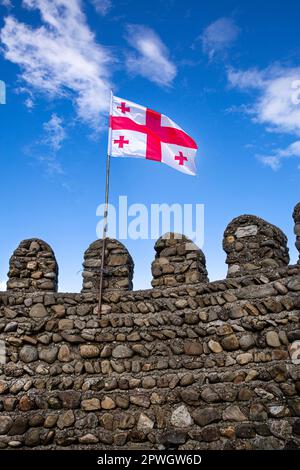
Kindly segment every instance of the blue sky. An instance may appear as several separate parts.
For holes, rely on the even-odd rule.
[[[96,207],[104,198],[105,163],[108,95],[111,87],[117,95],[150,107],[169,116],[198,142],[198,177],[190,177],[154,162],[132,159],[113,159],[111,171],[111,203],[117,203],[118,195],[128,195],[128,203],[201,203],[205,205],[205,251],[209,275],[212,280],[226,276],[225,256],[222,249],[223,230],[232,218],[243,213],[253,213],[279,226],[289,237],[291,262],[296,262],[297,254],[294,245],[292,210],[299,198],[300,164],[300,3],[292,0],[273,0],[272,5],[256,0],[237,1],[155,0],[148,2],[133,0],[32,0],[18,1],[0,0],[0,28],[1,32],[0,77],[7,84],[7,105],[0,105],[1,211],[0,254],[0,287],[6,279],[9,256],[23,238],[40,237],[53,246],[60,268],[60,291],[77,291],[81,289],[81,265],[85,249],[96,237]],[[151,276],[150,267],[154,257],[153,240],[127,240],[126,244],[135,261],[134,288],[150,287]]]

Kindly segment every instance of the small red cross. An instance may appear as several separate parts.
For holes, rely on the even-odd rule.
[[[126,103],[125,102],[121,102],[121,106],[117,106],[117,109],[120,109],[123,114],[126,114],[126,112],[130,112],[130,107],[126,107]]]
[[[124,147],[124,144],[129,144],[129,140],[123,140],[125,139],[124,136],[120,136],[118,141],[117,139],[114,140],[114,144],[118,144],[119,149]]]
[[[188,159],[189,158],[185,157],[181,151],[179,151],[179,155],[174,157],[176,161],[177,159],[179,163],[179,165],[184,165],[184,161],[187,161]]]
[[[112,130],[124,132],[124,130],[136,131],[146,135],[146,158],[151,160],[162,161],[162,143],[174,144],[180,147],[185,147],[193,149],[197,149],[197,145],[193,139],[183,131],[179,129],[167,126],[162,126],[161,122],[162,118],[161,114],[147,108],[146,111],[146,120],[145,124],[140,124],[126,116],[110,116],[110,126]],[[185,160],[187,158],[182,155]],[[181,155],[179,155],[180,160]]]

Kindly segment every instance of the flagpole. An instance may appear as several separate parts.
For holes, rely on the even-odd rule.
[[[109,194],[110,172],[110,165],[111,143],[111,134],[110,121],[109,123],[108,142],[108,146],[106,162],[106,173],[105,194],[105,198],[104,221],[103,229],[102,246],[101,263],[100,274],[99,291],[98,310],[98,315],[101,315],[102,301],[103,286],[103,282],[105,263],[105,253],[108,223]],[[109,121],[112,114],[112,106],[113,94],[111,90],[110,107],[110,112]]]

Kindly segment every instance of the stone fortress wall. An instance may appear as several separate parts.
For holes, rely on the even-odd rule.
[[[53,252],[49,245],[38,239],[24,240],[11,257],[7,292],[0,292],[0,449],[20,448],[145,449],[270,449],[299,448],[300,442],[300,264],[290,265],[286,238],[280,229],[255,216],[244,215],[235,219],[225,229],[223,247],[227,254],[228,274],[225,280],[209,282],[203,253],[188,240],[172,233],[167,239],[160,238],[155,245],[156,255],[152,265],[152,289],[132,292],[133,261],[125,246],[115,240],[108,240],[106,251],[105,288],[101,315],[97,310],[100,264],[101,240],[94,242],[84,254],[83,288],[81,293],[57,293],[58,266]],[[296,245],[300,252],[300,203],[294,210]]]

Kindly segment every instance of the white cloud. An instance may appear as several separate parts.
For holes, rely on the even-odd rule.
[[[81,0],[23,0],[23,5],[29,9],[38,9],[41,15],[42,23],[41,27],[33,28],[20,22],[12,16],[6,17],[4,26],[1,32],[1,40],[4,46],[4,52],[5,58],[18,65],[21,70],[21,77],[31,92],[42,92],[52,99],[62,97],[72,99],[78,117],[95,128],[99,127],[99,118],[101,113],[106,111],[109,103],[110,77],[110,71],[113,60],[108,50],[96,43],[94,35],[87,25],[85,17],[81,9]]]
[[[300,140],[294,142],[284,149],[277,148],[271,155],[256,155],[257,159],[267,166],[271,167],[275,171],[279,170],[282,164],[282,160],[286,158],[296,157],[300,157]]]
[[[231,86],[244,90],[253,90],[258,92],[258,96],[249,111],[253,116],[257,122],[267,125],[271,131],[295,134],[300,136],[300,104],[297,104],[297,90],[295,86],[300,77],[300,67],[292,68],[285,68],[277,66],[266,69],[261,71],[257,70],[238,71],[231,69],[228,72],[228,79]]]
[[[35,105],[33,99],[29,97],[27,98],[26,98],[25,102],[25,106],[29,109],[27,110],[31,110],[33,109]]]
[[[201,36],[202,44],[203,51],[208,55],[210,60],[216,56],[223,53],[231,46],[238,36],[239,32],[239,29],[232,18],[224,17],[218,19],[205,28]]]
[[[97,13],[98,13],[103,16],[107,15],[111,9],[112,7],[112,0],[90,0],[94,7]]]
[[[58,157],[58,152],[61,148],[62,142],[66,139],[67,135],[62,118],[53,113],[48,121],[43,123],[43,128],[44,132],[43,136],[23,149],[26,155],[44,167],[48,175],[64,175],[65,173]]]
[[[66,132],[63,126],[63,120],[54,113],[53,113],[49,121],[43,124],[43,127],[46,132],[46,134],[42,142],[50,146],[50,148],[57,152],[61,147],[61,143],[66,137]]]
[[[6,291],[6,281],[1,281],[0,279],[0,291]]]
[[[13,6],[11,0],[0,0],[0,5],[5,7],[7,8],[11,8]]]
[[[254,69],[244,71],[228,69],[228,79],[231,86],[244,91],[250,91],[255,93],[254,103],[245,107],[246,114],[250,115],[254,122],[265,125],[267,131],[290,135],[297,139],[300,135],[300,67],[286,68],[276,65],[263,70]],[[281,167],[282,160],[286,158],[296,157],[300,157],[300,141],[296,140],[288,146],[284,148],[277,148],[270,154],[256,156],[263,164],[269,166],[275,171]]]
[[[149,28],[141,25],[128,25],[126,38],[128,42],[137,52],[128,54],[126,64],[129,72],[135,75],[140,75],[161,86],[170,86],[175,77],[177,72],[176,67],[171,61],[169,57],[169,52],[167,48],[155,32]]]

